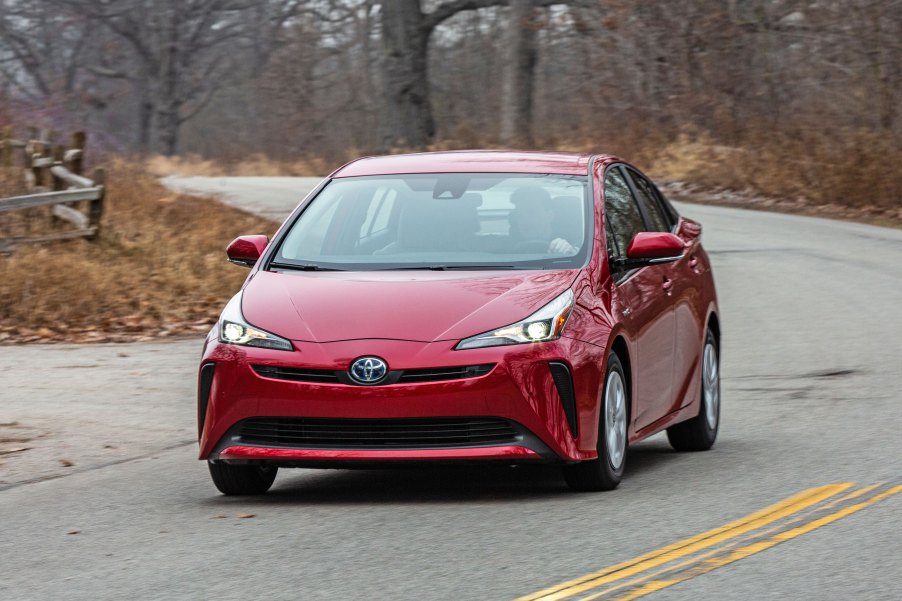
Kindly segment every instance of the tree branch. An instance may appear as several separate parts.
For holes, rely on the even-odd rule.
[[[498,6],[508,6],[511,0],[451,0],[440,5],[432,12],[424,15],[421,27],[422,31],[428,35],[436,27],[446,20],[460,12]],[[575,0],[532,0],[532,6],[536,8],[557,5],[571,5]]]

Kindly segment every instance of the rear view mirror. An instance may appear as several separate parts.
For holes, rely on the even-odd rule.
[[[241,236],[232,241],[227,248],[227,254],[229,262],[246,267],[253,267],[259,259],[268,244],[268,238],[264,235],[250,235],[246,236]]]
[[[632,269],[649,265],[672,262],[682,258],[685,246],[683,240],[674,234],[667,232],[639,232],[632,239],[627,250],[626,258],[617,259],[614,264],[621,269]]]

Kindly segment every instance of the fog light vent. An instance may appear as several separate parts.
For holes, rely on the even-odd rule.
[[[199,375],[198,384],[197,416],[198,430],[198,440],[201,437],[203,430],[208,403],[216,364],[214,363],[206,363],[201,367]]]
[[[578,426],[574,388],[572,377],[569,369],[566,364],[559,362],[549,362],[549,368],[563,407],[571,433],[574,437],[578,436]]]

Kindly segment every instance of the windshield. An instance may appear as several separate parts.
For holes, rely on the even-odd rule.
[[[590,250],[593,224],[587,200],[587,176],[516,174],[445,173],[344,178],[331,181],[307,206],[284,237],[270,267],[279,268],[363,270],[406,269],[558,269],[584,266]]]

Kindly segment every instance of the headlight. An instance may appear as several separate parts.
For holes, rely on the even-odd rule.
[[[457,350],[548,341],[559,338],[574,305],[573,291],[569,289],[536,312],[520,322],[462,340],[454,349]]]
[[[291,341],[251,326],[245,321],[241,312],[241,299],[242,295],[239,291],[228,303],[221,316],[218,324],[219,340],[225,343],[290,351],[294,350]]]

